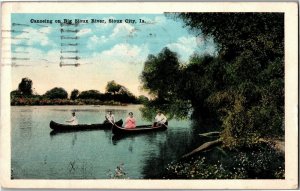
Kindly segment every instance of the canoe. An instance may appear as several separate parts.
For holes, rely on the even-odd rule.
[[[151,125],[146,125],[138,126],[135,128],[128,129],[120,126],[121,125],[115,124],[114,124],[112,128],[112,132],[114,135],[133,134],[143,133],[157,131],[163,131],[167,129],[168,127],[168,122],[164,123],[166,124],[161,124],[157,126]]]
[[[80,124],[76,125],[62,124],[52,121],[50,123],[50,128],[56,131],[70,131],[83,130],[100,129],[111,129],[113,125],[114,124],[109,123],[95,124]],[[124,121],[120,120],[115,123],[118,125],[122,125]]]

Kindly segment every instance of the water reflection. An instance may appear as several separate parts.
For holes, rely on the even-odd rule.
[[[20,137],[24,139],[30,139],[32,135],[32,127],[33,119],[32,121],[33,110],[27,109],[22,109],[19,114],[21,119],[20,124],[19,122],[18,126],[20,130]]]
[[[94,129],[90,129],[80,130],[71,129],[69,130],[52,130],[50,133],[51,138],[53,136],[68,134],[72,134],[77,132],[82,133],[96,131],[111,131],[109,130]]]
[[[157,150],[150,150],[144,153],[145,159],[143,168],[142,173],[146,179],[150,178],[152,179],[161,178],[160,175],[167,166],[171,161],[179,160],[183,155],[191,151],[205,142],[209,140],[209,138],[204,138],[198,135],[202,133],[214,130],[216,130],[211,127],[209,127],[198,121],[193,121],[191,124],[190,131],[180,131],[180,129],[177,131],[166,131],[164,139],[160,138],[160,140],[157,144]],[[148,139],[148,138],[144,140],[146,140],[149,144],[153,144],[153,139]],[[208,157],[212,156],[216,153],[210,152]]]
[[[74,146],[77,139],[77,133],[74,133],[73,135],[72,142],[72,146]]]
[[[116,134],[112,135],[112,141],[113,145],[117,145],[118,142],[123,141],[133,140],[136,137],[141,138],[139,139],[145,140],[150,144],[156,144],[157,140],[157,138],[158,134],[160,139],[164,137],[161,135],[166,134],[166,131],[158,131],[156,132],[151,132],[136,134]]]
[[[128,149],[132,154],[133,152],[133,142],[135,141],[131,141],[128,147]]]
[[[66,109],[62,108],[60,109],[52,109],[52,111],[68,112],[74,112],[72,111],[77,112],[99,112],[99,109],[76,109],[78,108],[70,109]]]
[[[53,131],[49,126],[50,120],[61,121],[65,121],[65,117],[69,117],[69,112],[75,109],[79,111],[78,116],[81,123],[93,123],[102,119],[108,110],[112,110],[116,119],[124,119],[129,111],[133,111],[138,121],[138,125],[150,123],[142,118],[139,110],[140,106],[126,106],[122,107],[104,106],[97,107],[89,106],[40,106],[35,108],[31,107],[22,110],[23,107],[13,107],[12,114],[12,167],[14,170],[14,177],[22,179],[34,178],[43,179],[102,178],[108,178],[107,170],[114,169],[123,162],[126,168],[126,172],[130,178],[145,178],[154,176],[160,172],[166,165],[184,154],[194,148],[192,144],[195,137],[202,138],[193,134],[203,127],[197,125],[191,126],[190,121],[181,121],[169,120],[169,127],[166,131],[148,132],[140,134],[116,136],[112,134],[111,129],[105,130],[63,131]],[[20,128],[26,128],[24,131]]]

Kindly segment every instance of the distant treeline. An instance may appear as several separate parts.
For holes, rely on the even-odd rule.
[[[108,82],[106,88],[106,92],[102,93],[97,90],[89,90],[80,92],[78,89],[74,89],[69,96],[67,91],[64,88],[58,87],[53,88],[42,95],[39,95],[33,92],[32,87],[32,80],[28,78],[23,78],[18,87],[18,89],[11,92],[11,105],[86,105],[84,104],[93,105],[111,105],[134,104],[139,104],[149,100],[147,97],[143,96],[136,97],[125,87],[113,81]]]

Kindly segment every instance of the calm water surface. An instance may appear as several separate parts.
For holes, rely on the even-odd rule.
[[[12,177],[18,179],[107,179],[117,166],[123,164],[127,177],[134,179],[139,179],[155,175],[162,171],[167,164],[178,158],[195,146],[191,146],[195,136],[189,120],[169,120],[169,130],[161,132],[156,132],[114,139],[110,130],[79,131],[77,132],[59,133],[54,135],[50,134],[51,130],[49,126],[50,119],[62,123],[71,116],[71,111],[75,110],[80,123],[100,123],[104,120],[104,116],[110,108],[115,116],[116,120],[121,119],[125,120],[128,112],[132,111],[137,121],[137,125],[150,124],[141,117],[140,105],[131,105],[127,106],[14,106],[11,113],[12,123],[11,129],[12,147]]]

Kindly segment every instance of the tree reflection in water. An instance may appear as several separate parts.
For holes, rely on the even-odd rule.
[[[180,132],[182,131],[165,131],[165,139],[158,142],[153,142],[151,138],[145,140],[150,144],[157,143],[158,150],[147,151],[144,155],[147,155],[146,160],[143,167],[142,173],[145,179],[151,178],[152,179],[161,178],[160,175],[162,173],[169,163],[179,160],[183,155],[189,152],[205,142],[215,138],[203,137],[199,136],[200,133],[211,131],[216,128],[204,124],[198,121],[192,121],[190,127],[186,127],[191,131]],[[214,151],[213,152],[205,153],[206,157],[213,157],[214,155],[221,156]],[[169,128],[172,128],[172,125],[169,125]]]

